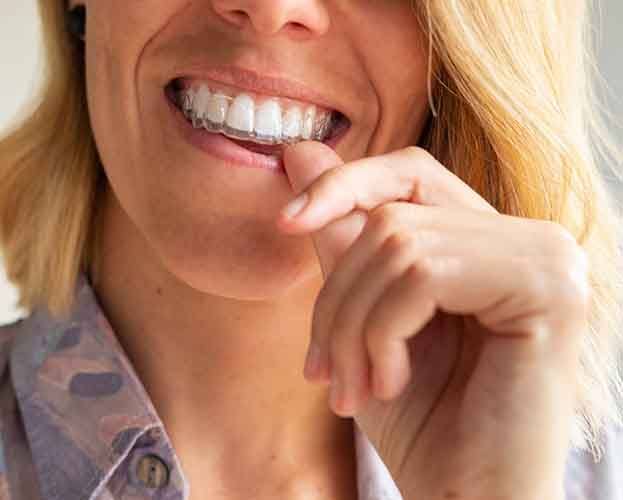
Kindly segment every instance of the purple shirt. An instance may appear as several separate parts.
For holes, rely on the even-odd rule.
[[[35,309],[28,317],[0,328],[0,500],[188,500],[190,487],[162,422],[103,312],[86,276],[82,274],[78,278],[74,306],[68,318],[60,321],[52,318],[44,308]],[[606,435],[606,454],[598,464],[586,451],[571,450],[567,464],[565,487],[567,500],[623,500],[623,434],[608,428]],[[400,492],[372,444],[352,419],[356,448],[358,500],[403,500]]]

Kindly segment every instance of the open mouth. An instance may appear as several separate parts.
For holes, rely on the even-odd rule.
[[[238,146],[252,153],[280,158],[286,145],[306,140],[317,140],[334,148],[350,127],[350,121],[345,115],[338,111],[318,107],[312,104],[298,102],[283,98],[257,95],[251,92],[237,91],[210,83],[194,81],[183,77],[172,79],[165,88],[165,94],[170,103],[177,108],[191,127],[199,134],[221,134]]]

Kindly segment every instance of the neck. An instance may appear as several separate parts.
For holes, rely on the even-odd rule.
[[[101,306],[164,424],[192,486],[201,480],[218,489],[258,497],[257,485],[263,485],[267,495],[291,489],[291,497],[309,490],[301,485],[323,489],[323,496],[352,496],[355,487],[353,421],[335,416],[328,406],[328,386],[309,383],[302,375],[304,359],[308,343],[314,300],[322,284],[319,278],[275,301],[245,300],[214,295],[196,290],[167,270],[118,204],[114,196],[108,196],[104,205],[100,238],[98,278],[93,287]],[[341,479],[329,485],[326,471],[339,468]]]

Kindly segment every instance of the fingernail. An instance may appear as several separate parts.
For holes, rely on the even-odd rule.
[[[308,195],[305,191],[296,198],[290,202],[283,208],[281,213],[287,217],[292,218],[299,214],[308,202]]]
[[[308,351],[305,364],[305,370],[304,370],[306,378],[311,378],[317,374],[320,362],[320,348],[315,342],[311,342]]]

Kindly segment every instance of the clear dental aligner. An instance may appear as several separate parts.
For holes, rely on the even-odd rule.
[[[194,128],[204,128],[209,131],[222,133],[232,138],[246,140],[262,144],[288,144],[308,139],[322,141],[326,139],[331,129],[333,113],[327,110],[320,110],[314,105],[301,106],[294,104],[284,105],[279,98],[268,98],[258,103],[248,93],[241,93],[233,97],[215,89],[211,91],[207,85],[201,84],[197,86],[179,90],[177,94],[178,102],[184,114],[191,122]]]

